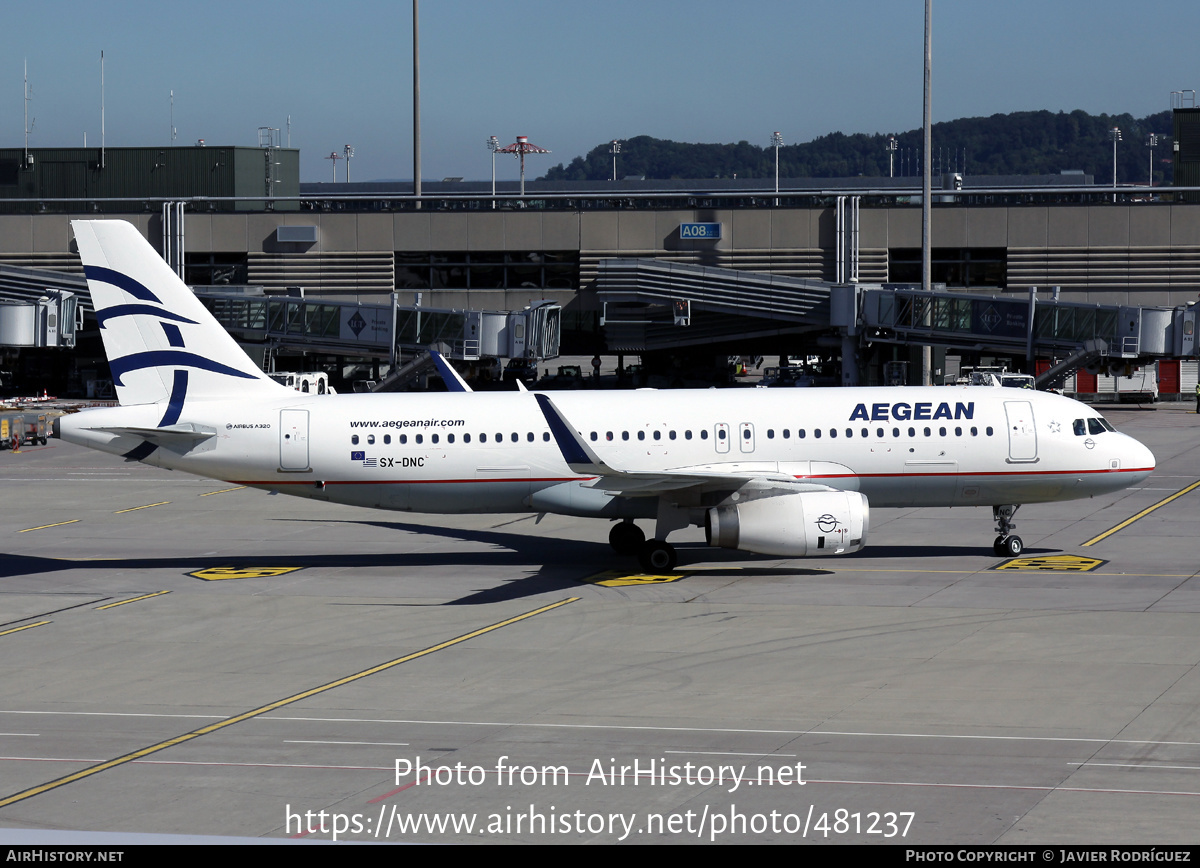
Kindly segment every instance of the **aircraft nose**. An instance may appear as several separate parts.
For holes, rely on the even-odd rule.
[[[1131,469],[1144,470],[1147,475],[1156,468],[1156,459],[1150,449],[1140,442],[1132,438],[1128,438],[1128,447],[1126,453],[1127,466]]]

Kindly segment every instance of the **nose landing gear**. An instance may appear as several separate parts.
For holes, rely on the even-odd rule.
[[[1021,505],[1006,504],[993,506],[993,516],[997,523],[995,530],[998,534],[993,546],[994,553],[998,556],[1016,557],[1023,551],[1024,545],[1020,537],[1010,533],[1016,525],[1011,519]]]

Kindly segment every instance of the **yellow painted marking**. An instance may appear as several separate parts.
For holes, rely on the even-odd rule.
[[[685,574],[660,575],[638,574],[629,574],[618,571],[605,571],[584,579],[583,582],[611,587],[666,583],[676,581],[685,577]]]
[[[20,533],[49,528],[66,525],[79,522],[80,518],[72,520],[25,529],[18,531]]]
[[[1156,503],[1119,524],[1097,536],[1083,543],[1082,546],[1090,546],[1101,541],[1114,534],[1161,507],[1190,492],[1200,487],[1200,481],[1198,481]]]
[[[571,597],[487,626],[350,675],[175,737],[123,755],[46,783],[32,787],[0,799],[0,809],[7,806],[147,756],[165,749],[173,747],[333,689],[356,681],[488,633],[578,601],[579,597]]]
[[[186,574],[206,581],[270,577],[278,576],[303,569],[299,566],[290,566],[272,567],[268,566],[256,567],[224,567],[208,568]]]
[[[993,569],[998,570],[1027,571],[1068,571],[1083,572],[1092,571],[1107,562],[1103,560],[1070,555],[1053,555],[1010,559]]]
[[[166,505],[170,503],[169,501],[154,503],[132,508],[115,511],[114,514],[119,514],[153,507],[161,505]]]
[[[36,627],[46,625],[51,623],[51,621],[46,620],[14,628],[0,632],[0,636],[2,636],[14,633]]]
[[[135,602],[170,593],[172,591],[166,590],[151,593],[125,600],[112,603],[97,607],[96,610],[103,610]]]
[[[245,489],[247,486],[237,486],[237,487],[220,490],[202,493],[198,496],[208,496],[216,494],[223,493]]]

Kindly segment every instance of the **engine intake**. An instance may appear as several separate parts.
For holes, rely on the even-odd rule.
[[[711,508],[706,515],[705,529],[708,545],[762,554],[795,557],[824,556],[854,552],[864,547],[869,526],[869,505],[865,496],[858,492],[842,491],[820,491],[772,496],[734,505]]]

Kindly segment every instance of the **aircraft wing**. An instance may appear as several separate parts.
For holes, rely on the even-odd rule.
[[[548,396],[543,393],[534,394],[565,461],[573,472],[595,477],[588,487],[633,497],[652,496],[689,489],[743,488],[749,485],[762,488],[781,488],[789,492],[835,490],[827,485],[801,480],[782,472],[755,468],[735,463],[650,471],[628,471],[613,467],[598,456],[565,418]]]

